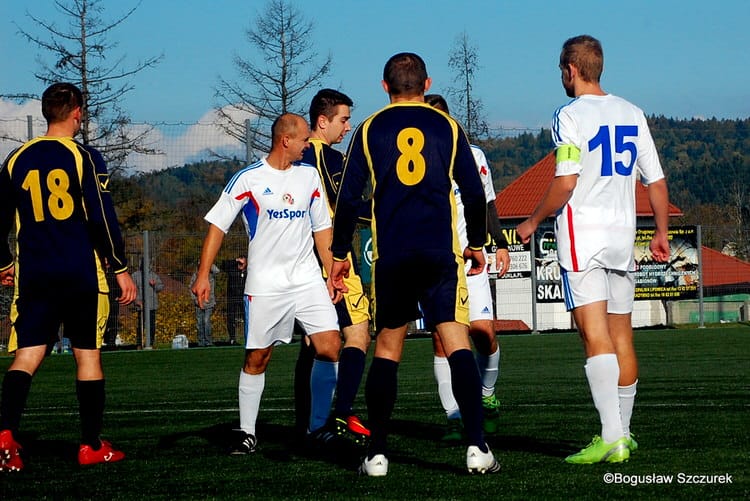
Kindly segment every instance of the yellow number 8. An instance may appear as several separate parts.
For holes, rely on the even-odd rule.
[[[402,153],[397,160],[396,168],[397,176],[402,183],[408,186],[412,186],[418,184],[424,177],[426,170],[426,162],[421,153],[424,146],[424,135],[420,129],[410,127],[402,130],[397,137],[397,144],[398,150]]]

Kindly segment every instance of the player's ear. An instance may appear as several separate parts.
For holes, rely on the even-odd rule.
[[[381,83],[382,87],[386,93],[390,95],[389,87],[385,80],[381,80]]]
[[[431,77],[427,77],[427,78],[425,81],[425,85],[424,92],[426,93],[430,88],[431,87],[432,81]]]

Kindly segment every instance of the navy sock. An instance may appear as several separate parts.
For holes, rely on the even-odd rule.
[[[294,395],[295,417],[295,431],[303,437],[307,431],[311,412],[311,373],[315,355],[315,352],[312,344],[306,345],[304,338],[300,340],[300,351],[296,362],[294,376]]]
[[[339,360],[337,390],[335,410],[336,416],[346,417],[352,414],[353,405],[361,382],[365,365],[366,354],[358,348],[354,347],[347,347],[342,350]]]
[[[101,446],[100,436],[103,425],[103,418],[105,402],[105,383],[102,378],[101,380],[90,380],[86,381],[76,380],[76,392],[78,397],[81,425],[82,443],[89,445],[97,451]]]
[[[2,385],[2,394],[0,406],[0,430],[8,429],[15,435],[19,429],[21,417],[25,408],[27,398],[30,390],[32,379],[32,375],[24,371],[16,370],[11,370],[5,374]]]
[[[451,369],[451,380],[453,392],[460,409],[464,427],[469,445],[477,445],[484,453],[488,450],[485,442],[482,428],[483,418],[483,413],[481,399],[481,381],[475,359],[471,351],[467,349],[462,349],[454,352],[447,358]]]
[[[399,364],[391,360],[375,357],[372,362],[368,375],[365,389],[368,412],[368,423],[371,431],[370,442],[368,450],[368,458],[372,459],[376,454],[385,454],[389,423],[395,404],[397,393],[397,372]]]

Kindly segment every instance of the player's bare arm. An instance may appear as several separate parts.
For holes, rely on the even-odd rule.
[[[344,284],[343,279],[349,277],[350,264],[348,260],[334,260],[332,264],[331,271],[329,275],[329,278],[333,287],[342,293],[348,292],[348,287]]]
[[[566,176],[559,176],[554,178],[543,198],[530,217],[517,226],[517,232],[523,243],[528,243],[531,237],[540,223],[566,204],[570,198],[577,183],[578,175],[568,175]]]
[[[196,276],[196,280],[191,290],[196,296],[200,308],[203,308],[204,303],[209,300],[210,292],[209,272],[221,246],[224,238],[224,232],[217,226],[210,224],[204,241],[198,270]]]
[[[648,185],[648,191],[649,201],[653,211],[656,230],[650,244],[650,250],[655,261],[660,262],[665,262],[669,260],[670,252],[668,237],[667,233],[668,227],[668,189],[665,179],[661,179]]]
[[[332,228],[330,227],[313,233],[313,238],[316,249],[324,270],[330,271],[332,269],[333,259],[332,253],[330,249],[332,241]],[[333,281],[329,272],[326,283],[329,293],[329,295],[334,303],[339,302],[343,297],[340,290],[333,286]]]

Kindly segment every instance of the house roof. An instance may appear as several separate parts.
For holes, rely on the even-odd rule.
[[[551,152],[511,183],[497,195],[495,202],[499,219],[521,219],[529,216],[541,200],[548,186],[554,177],[555,167],[555,152]],[[636,183],[636,216],[648,217],[653,215],[648,199],[647,189],[640,183]],[[669,203],[669,216],[683,216],[682,210]]]
[[[555,152],[551,152],[511,183],[497,195],[495,202],[499,219],[522,219],[528,217],[539,203],[554,175],[555,167]],[[715,295],[737,292],[750,292],[750,263],[741,260],[704,246],[702,250],[704,294]],[[636,214],[640,217],[648,217],[653,215],[648,199],[647,189],[640,183],[636,183]],[[683,216],[682,210],[670,203],[669,208],[669,216]]]
[[[713,249],[703,246],[702,251],[703,273],[703,283],[704,287],[714,287],[732,285],[743,285],[744,287],[742,292],[746,292],[750,283],[750,263],[741,260],[735,257],[723,254]]]

